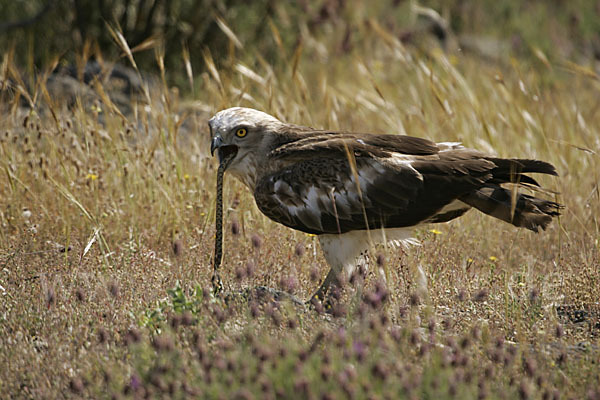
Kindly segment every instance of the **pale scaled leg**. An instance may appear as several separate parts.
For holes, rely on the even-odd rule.
[[[311,298],[309,302],[320,301],[326,306],[330,306],[331,289],[335,286],[341,286],[340,277],[345,283],[352,274],[356,267],[357,257],[368,250],[365,247],[364,234],[360,230],[339,235],[320,235],[319,240],[324,256],[330,268],[329,272],[319,288]]]
[[[358,267],[362,266],[365,272],[368,265],[368,252],[364,251],[351,263],[341,268],[330,268],[330,269],[325,279],[315,293],[311,297],[309,301],[310,302],[317,300],[323,302],[330,299],[328,297],[329,290],[335,287],[341,287],[342,286],[341,282],[347,282]],[[343,277],[339,275],[343,273]]]
[[[331,268],[322,284],[312,297],[309,302],[317,301],[331,303],[327,296],[331,295],[332,287],[341,285],[340,276],[345,283],[352,275],[359,264],[363,263],[366,267],[368,263],[367,255],[370,243],[387,243],[395,248],[411,245],[418,245],[418,241],[412,238],[412,230],[408,228],[393,228],[393,229],[365,231],[352,231],[341,234],[327,234],[319,235],[319,241],[324,257]],[[379,272],[383,280],[387,278],[382,265]]]

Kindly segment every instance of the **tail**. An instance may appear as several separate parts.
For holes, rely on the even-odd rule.
[[[539,173],[559,176],[555,168],[552,164],[543,161],[524,159],[512,159],[490,158],[492,157],[486,159],[493,162],[497,166],[491,171],[493,178],[490,182],[499,184],[511,182],[514,183],[526,183],[538,186],[540,185],[532,178],[523,173]]]
[[[535,180],[523,173],[541,173],[553,175],[558,175],[555,169],[551,164],[539,160],[506,159],[490,158],[489,160],[495,163],[497,167],[492,170],[492,178],[482,187],[459,198],[465,203],[485,213],[518,227],[526,228],[535,232],[546,229],[554,217],[560,215],[560,210],[564,207],[558,203],[523,194],[519,194],[514,198],[511,191],[500,186],[503,183],[525,183],[540,186]]]

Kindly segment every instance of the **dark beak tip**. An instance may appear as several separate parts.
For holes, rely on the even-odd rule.
[[[216,150],[223,145],[222,139],[221,137],[217,135],[212,138],[211,145],[211,156],[214,156],[215,150]]]

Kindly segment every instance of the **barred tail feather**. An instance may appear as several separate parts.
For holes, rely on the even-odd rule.
[[[475,208],[484,213],[509,223],[515,226],[526,228],[535,232],[546,229],[553,217],[560,215],[560,210],[564,207],[555,202],[538,198],[523,194],[518,194],[513,214],[513,205],[510,191],[497,185],[488,185],[461,197],[461,201]]]
[[[492,171],[493,178],[492,183],[519,182],[526,183],[539,186],[536,180],[524,174],[527,173],[539,173],[557,176],[558,174],[555,168],[552,164],[540,160],[524,159],[513,159],[489,158],[487,159],[497,165]]]

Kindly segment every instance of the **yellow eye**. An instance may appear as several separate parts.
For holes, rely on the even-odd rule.
[[[246,136],[247,134],[247,129],[245,128],[239,128],[238,130],[237,128],[236,135],[237,137],[242,138]]]

